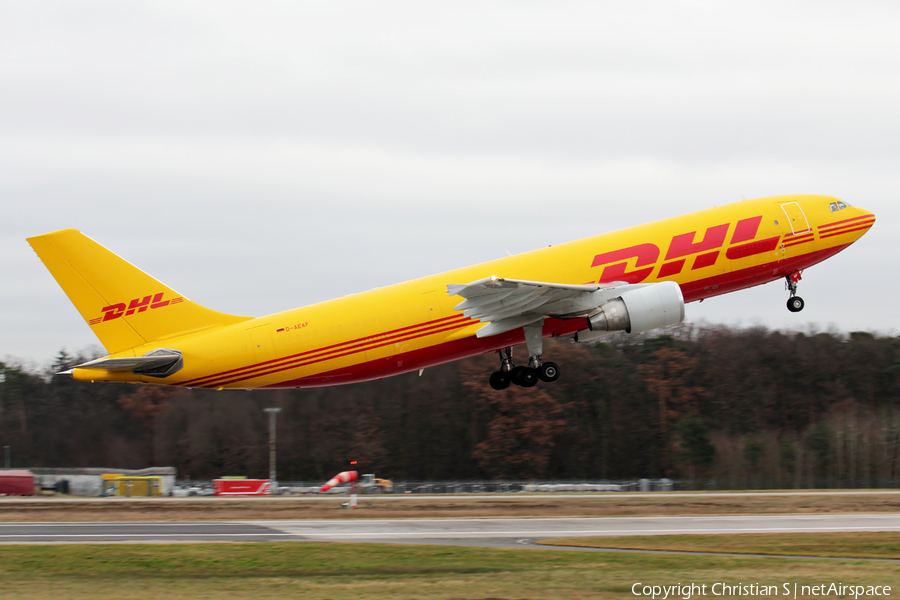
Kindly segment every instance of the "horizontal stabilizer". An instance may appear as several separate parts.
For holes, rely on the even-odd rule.
[[[170,363],[179,359],[181,355],[177,353],[163,355],[136,357],[102,358],[77,365],[72,368],[91,369],[113,371],[130,371],[139,367],[155,367]]]
[[[98,359],[77,365],[71,369],[57,374],[69,374],[75,369],[100,370],[112,372],[130,372],[158,377],[164,377],[180,370],[183,363],[182,354],[175,350],[161,348],[139,357],[119,357]]]

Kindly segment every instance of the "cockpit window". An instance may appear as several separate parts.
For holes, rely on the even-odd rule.
[[[839,201],[838,203],[837,201],[838,208],[841,210],[845,209],[848,206],[844,203]]]
[[[834,203],[830,203],[830,210],[831,212],[835,212],[839,210],[837,204],[837,203],[832,202]]]

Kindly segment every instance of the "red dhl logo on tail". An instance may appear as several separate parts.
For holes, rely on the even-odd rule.
[[[706,229],[702,239],[696,241],[697,231],[677,235],[673,237],[657,276],[661,278],[677,275],[682,272],[689,257],[696,255],[691,266],[691,271],[714,265],[718,259],[721,249],[725,243],[730,223],[723,223]],[[639,283],[645,280],[652,274],[661,255],[660,247],[651,243],[646,243],[596,255],[592,262],[592,267],[605,266],[598,282],[624,281],[630,283]],[[726,253],[726,259],[733,260],[776,250],[781,236],[755,241],[762,219],[762,215],[738,221]],[[628,270],[628,262],[635,258],[634,270]]]
[[[91,326],[107,321],[143,312],[149,309],[156,309],[183,302],[183,297],[178,297],[168,300],[163,300],[164,292],[160,292],[153,295],[149,295],[132,299],[127,305],[124,303],[118,303],[102,308],[103,316],[88,320]]]

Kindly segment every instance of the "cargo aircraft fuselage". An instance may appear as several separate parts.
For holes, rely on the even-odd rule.
[[[592,339],[613,331],[642,332],[682,321],[684,304],[778,280],[788,282],[788,310],[801,311],[804,302],[796,294],[802,271],[838,253],[860,238],[875,222],[874,214],[829,196],[793,195],[743,201],[534,251],[257,318],[223,314],[197,305],[71,228],[35,237],[28,240],[110,355],[78,366],[69,372],[77,380],[139,382],[201,388],[298,388],[359,382],[422,369],[469,356],[498,351],[501,364],[490,380],[496,389],[557,379],[560,367],[542,360],[542,339],[575,335],[579,340]],[[527,363],[514,364],[511,348],[524,343],[528,351]]]

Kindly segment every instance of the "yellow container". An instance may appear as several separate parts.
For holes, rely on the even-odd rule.
[[[113,495],[125,497],[161,497],[163,493],[162,477],[156,476],[137,477],[127,476],[117,476],[108,480],[105,484],[113,487]]]

